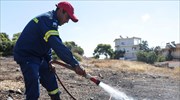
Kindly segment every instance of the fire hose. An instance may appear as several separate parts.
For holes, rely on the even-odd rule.
[[[64,67],[74,71],[74,68],[68,64],[63,63],[55,60],[54,60],[49,63],[51,64],[56,64]],[[66,88],[63,84],[59,77],[58,76],[54,68],[54,73],[59,82],[65,90],[70,96],[73,100],[76,100],[74,96],[73,98],[73,96]],[[101,81],[98,80],[89,74],[86,74],[84,77],[87,79],[91,80],[93,82],[97,85],[99,85]]]

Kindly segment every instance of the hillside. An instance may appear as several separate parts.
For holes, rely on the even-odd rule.
[[[98,60],[86,58],[80,63],[84,66],[88,73],[92,74],[94,76],[98,76],[98,79],[107,84],[125,93],[136,100],[179,100],[180,98],[180,82],[179,84],[180,78],[180,65],[172,69],[164,67],[158,67],[140,62],[133,61],[111,60]],[[70,71],[60,66],[56,66],[56,70],[58,75],[63,82],[66,87],[77,100],[108,100],[110,99],[110,95],[106,93],[103,89],[90,81],[82,77],[77,75],[72,71]],[[4,58],[0,57],[0,100],[5,100],[9,97],[13,98],[13,100],[24,100],[24,89],[23,78],[19,66],[14,62],[12,57]],[[50,100],[45,89],[42,86],[40,87],[41,91],[40,100]],[[73,100],[69,96],[64,90],[60,84],[58,85],[62,92],[61,95],[62,100]]]

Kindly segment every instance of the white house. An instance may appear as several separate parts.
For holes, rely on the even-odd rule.
[[[141,38],[135,37],[127,38],[129,37],[123,38],[121,35],[120,38],[118,38],[114,40],[115,44],[115,50],[125,50],[125,56],[124,54],[125,59],[134,60],[136,60],[137,59],[136,54],[136,53],[139,49],[139,45],[141,42]]]

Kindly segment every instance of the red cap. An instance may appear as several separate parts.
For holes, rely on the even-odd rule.
[[[72,5],[70,3],[66,2],[62,2],[58,3],[58,5],[55,5],[59,8],[63,8],[68,14],[73,22],[78,22],[78,20],[76,16],[74,14],[74,9]]]

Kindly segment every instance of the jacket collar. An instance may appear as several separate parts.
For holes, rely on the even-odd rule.
[[[59,21],[57,15],[57,11],[53,10],[53,17],[58,24],[59,26]]]

